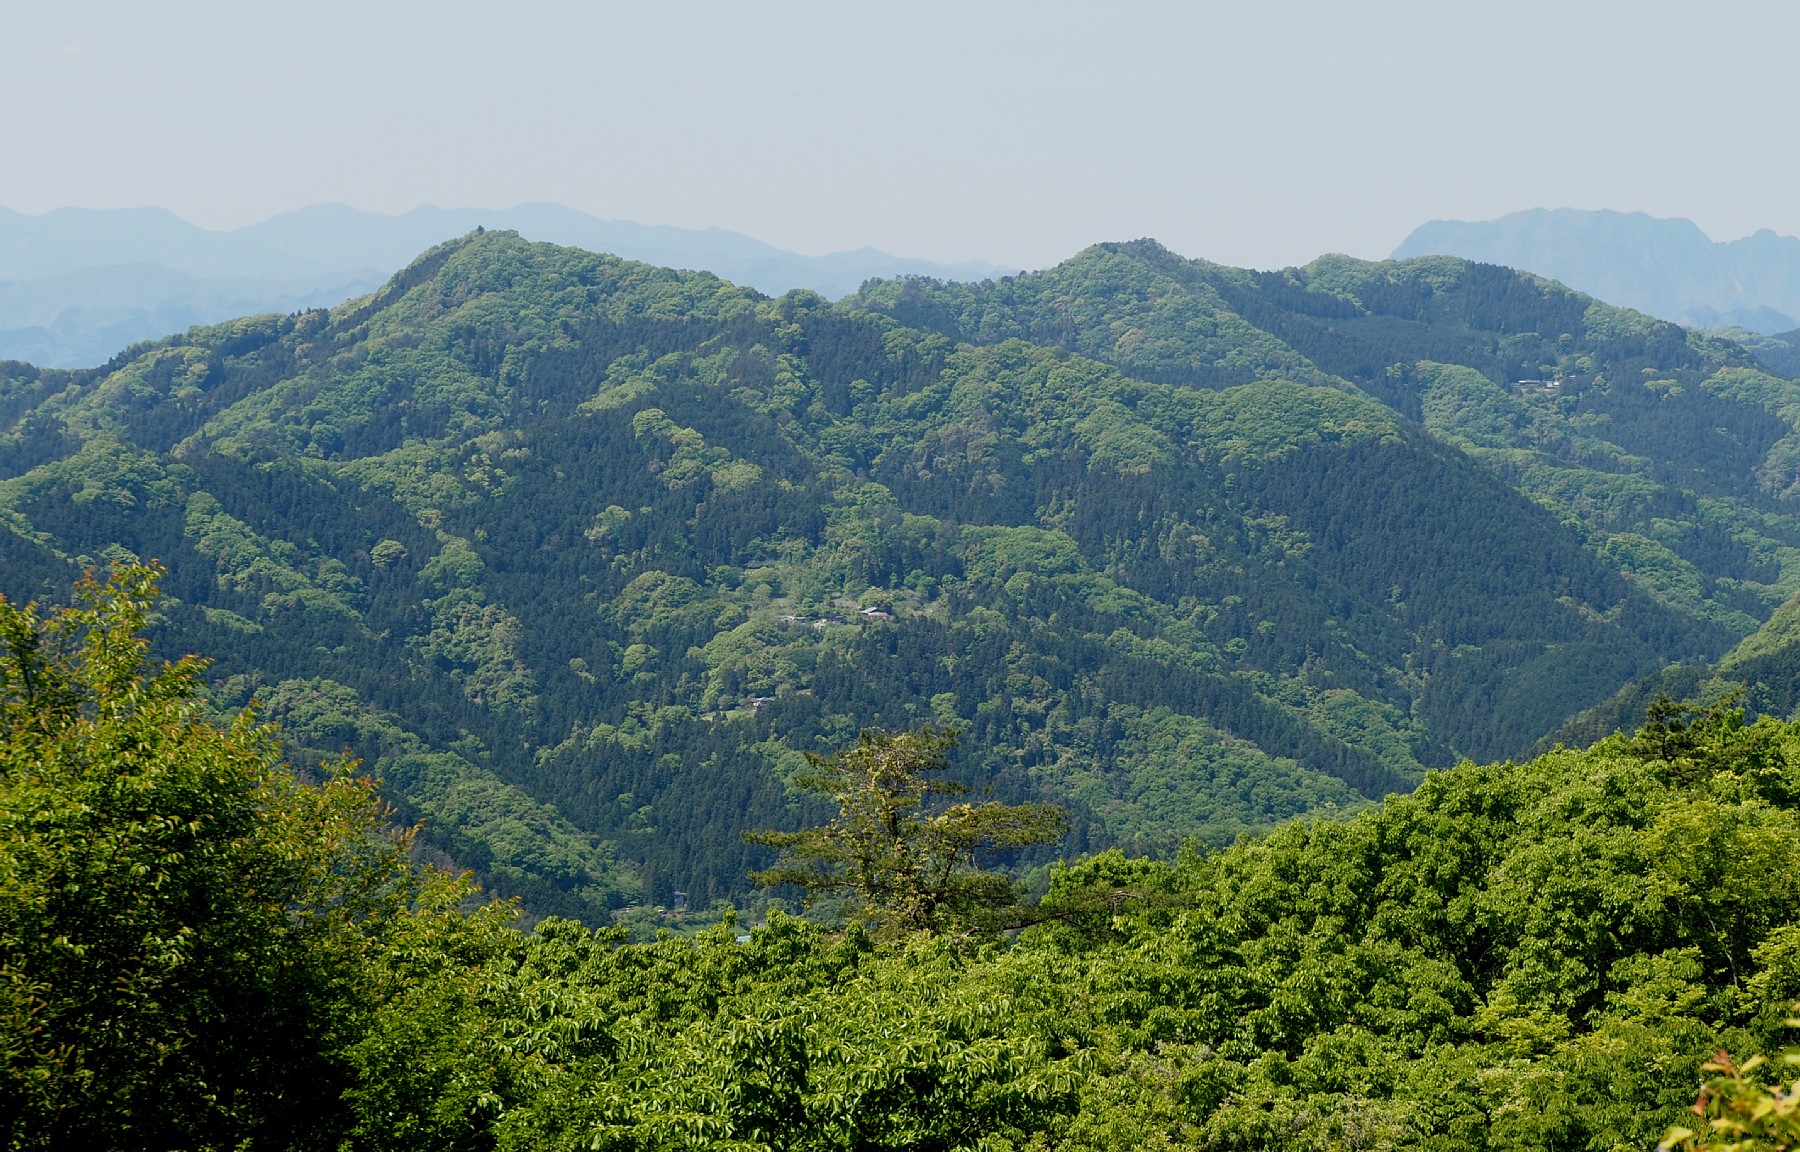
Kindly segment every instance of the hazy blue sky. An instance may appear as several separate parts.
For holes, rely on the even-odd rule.
[[[805,253],[872,245],[903,255],[1044,265],[1097,240],[1154,235],[1182,253],[1261,267],[1304,261],[1326,250],[1381,257],[1415,225],[1432,217],[1484,218],[1531,206],[1634,209],[1692,218],[1719,240],[1764,227],[1800,234],[1800,152],[1792,144],[1800,96],[1800,5],[1611,3],[954,3],[397,3],[34,3],[0,0],[0,204],[30,213],[61,206],[163,205],[200,224],[224,228],[326,200],[392,212],[423,203],[496,207],[547,199],[613,218],[735,229]]]

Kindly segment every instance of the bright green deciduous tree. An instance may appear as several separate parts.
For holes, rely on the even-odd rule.
[[[1740,1063],[1721,1050],[1701,1068],[1710,1075],[1691,1110],[1699,1117],[1692,1124],[1672,1126],[1658,1147],[1665,1152],[1778,1152],[1800,1146],[1800,1079],[1791,1084],[1766,1084],[1758,1071],[1769,1063],[1764,1056],[1754,1056]],[[1787,1053],[1779,1059],[1791,1072],[1800,1062],[1800,1053]]]
[[[223,729],[205,720],[196,660],[151,666],[143,633],[158,573],[131,566],[78,587],[76,606],[44,614],[0,600],[0,1131],[8,1147],[330,1147],[344,1078],[331,1054],[352,1035],[359,1015],[360,975],[419,890],[404,837],[384,831],[388,816],[366,780],[339,778],[307,787],[283,767],[274,741],[245,715]]]

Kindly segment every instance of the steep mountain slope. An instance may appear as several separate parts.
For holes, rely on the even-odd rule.
[[[1767,369],[1776,374],[1792,378],[1800,378],[1800,329],[1764,335],[1742,331],[1728,331],[1724,333],[1745,347]]]
[[[1650,708],[1663,698],[1687,709],[1707,707],[1732,694],[1738,697],[1742,707],[1754,714],[1791,718],[1800,710],[1800,600],[1800,596],[1779,607],[1758,631],[1746,637],[1714,664],[1673,664],[1573,716],[1541,739],[1533,750],[1542,753],[1558,745],[1582,749],[1615,734],[1634,731],[1645,723]]]
[[[1109,844],[1169,849],[1188,836],[1218,842],[1299,814],[1355,809],[1459,755],[1499,757],[1669,661],[1716,658],[1800,577],[1782,543],[1765,559],[1711,511],[1785,525],[1786,490],[1718,462],[1748,444],[1773,457],[1788,430],[1778,382],[1744,367],[1745,355],[1505,271],[1444,261],[1397,266],[1335,261],[1276,275],[1217,269],[1141,244],[1095,248],[1052,272],[975,287],[897,281],[836,306],[802,291],[774,301],[721,281],[485,233],[433,249],[373,296],[341,307],[201,329],[88,372],[0,371],[0,579],[8,596],[48,590],[77,566],[131,553],[170,565],[163,647],[211,652],[223,702],[259,697],[301,750],[358,752],[441,848],[539,909],[589,914],[638,896],[699,902],[740,892],[752,855],[738,831],[801,818],[782,781],[805,750],[841,745],[861,725],[959,724],[966,733],[958,771],[1005,797],[1051,796],[1076,812],[1072,851]],[[1565,361],[1632,445],[1674,444],[1656,460],[1560,444],[1516,420],[1505,435],[1538,439],[1473,457],[1475,416],[1435,419],[1442,398],[1487,389],[1559,428],[1583,416],[1503,382]],[[1716,529],[1676,571],[1704,573],[1691,598],[1625,564],[1587,502],[1615,481],[1680,533]],[[1766,581],[1710,573],[1706,548],[1767,563]],[[1664,429],[1684,404],[1708,425]]]
[[[1643,213],[1532,209],[1488,221],[1435,220],[1419,227],[1392,253],[1397,260],[1440,254],[1530,270],[1612,303],[1695,327],[1737,326],[1759,334],[1791,330],[1800,319],[1800,239],[1764,230],[1732,242],[1715,242],[1689,220],[1655,218]]]

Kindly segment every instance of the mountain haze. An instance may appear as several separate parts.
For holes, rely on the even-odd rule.
[[[839,747],[862,726],[954,725],[965,733],[955,771],[1001,798],[1053,798],[1075,814],[1069,852],[1111,845],[1169,852],[1187,838],[1219,844],[1299,815],[1353,812],[1461,757],[1501,758],[1667,664],[1715,661],[1800,588],[1800,385],[1762,372],[1744,350],[1505,269],[1445,257],[1379,264],[1336,258],[1269,274],[1186,260],[1149,241],[1095,246],[1052,270],[980,284],[880,281],[836,304],[805,290],[773,298],[719,279],[486,232],[432,248],[372,295],[336,307],[194,329],[94,370],[0,369],[0,585],[8,596],[53,595],[79,567],[136,555],[169,564],[160,648],[209,653],[221,704],[260,700],[303,763],[352,749],[438,848],[536,909],[591,916],[630,900],[737,897],[757,856],[738,832],[807,817],[784,783],[804,752]]]
[[[1441,254],[1528,270],[1614,304],[1694,327],[1738,327],[1754,333],[1777,333],[1800,327],[1800,239],[1766,230],[1731,242],[1715,242],[1689,220],[1656,218],[1643,213],[1532,209],[1488,221],[1435,220],[1416,228],[1392,254],[1395,259]]]
[[[223,233],[199,228],[162,209],[62,209],[34,217],[0,208],[0,357],[68,368],[102,363],[132,343],[243,315],[329,305],[373,289],[421,250],[479,227],[517,230],[528,237],[677,267],[703,269],[775,295],[800,286],[838,298],[872,277],[917,274],[979,280],[1008,271],[980,261],[955,265],[895,257],[871,248],[805,257],[720,228],[697,230],[602,219],[556,204],[526,204],[503,210],[419,208],[397,215],[364,212],[341,205],[316,205]]]

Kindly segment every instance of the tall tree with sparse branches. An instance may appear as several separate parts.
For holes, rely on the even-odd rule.
[[[859,916],[893,933],[993,926],[1003,922],[1006,909],[1016,906],[1022,893],[1013,876],[983,864],[993,853],[1057,841],[1067,829],[1067,818],[1058,806],[1042,803],[934,803],[968,793],[967,786],[943,778],[955,734],[927,727],[902,733],[865,730],[856,744],[829,757],[809,756],[810,768],[796,776],[795,784],[830,797],[838,806],[838,816],[823,826],[794,831],[758,831],[745,834],[748,841],[778,849],[782,854],[772,868],[751,874],[763,886],[793,885],[805,889],[809,899],[826,893],[850,896]]]

